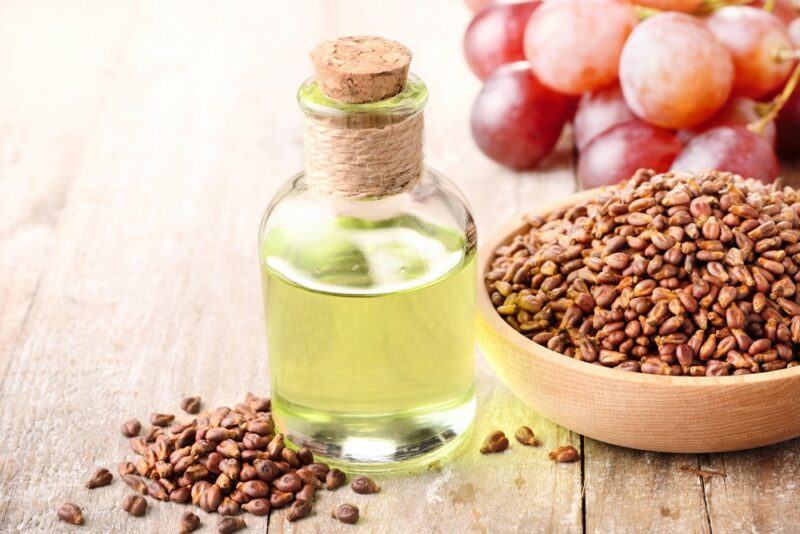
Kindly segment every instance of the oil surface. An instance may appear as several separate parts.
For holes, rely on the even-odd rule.
[[[334,459],[366,463],[401,461],[423,455],[455,439],[469,426],[473,413],[475,261],[474,244],[454,232],[405,215],[375,222],[343,216],[315,229],[279,227],[271,229],[262,242],[262,270],[272,382],[273,412],[279,425],[291,440]]]

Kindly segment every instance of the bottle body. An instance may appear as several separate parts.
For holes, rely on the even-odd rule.
[[[409,191],[381,198],[351,199],[319,194],[309,187],[301,173],[281,190],[267,211],[262,224],[259,243],[272,384],[273,413],[280,428],[291,441],[332,459],[358,463],[378,469],[391,469],[394,463],[444,454],[468,428],[473,416],[475,260],[475,228],[465,201],[452,184],[437,173],[428,169]]]

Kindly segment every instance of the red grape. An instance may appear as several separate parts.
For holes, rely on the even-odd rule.
[[[639,0],[635,3],[645,6],[665,11],[678,11],[688,13],[692,13],[697,11],[703,3],[703,0]]]
[[[499,68],[486,82],[473,105],[471,120],[471,129],[477,145],[488,157],[502,164],[517,170],[529,169],[550,152],[557,141],[572,106],[570,98],[550,90],[535,78],[527,62],[518,62]]]
[[[790,74],[794,62],[776,60],[775,53],[781,50],[792,50],[792,44],[785,26],[779,18],[769,12],[749,6],[727,6],[715,12],[707,18],[706,24],[713,34],[730,52],[735,70],[733,93],[757,99],[773,93],[782,86]]]
[[[541,3],[540,1],[529,1],[520,3],[504,4],[493,4],[480,11],[473,19],[468,27],[464,37],[464,53],[470,67],[477,77],[484,80],[499,66],[524,59],[523,38],[526,24],[531,14]]]
[[[773,8],[772,13],[782,20],[786,25],[798,17],[798,13],[793,4],[794,0],[776,0]],[[753,0],[749,5],[756,8],[764,8],[765,0]]]
[[[650,17],[638,25],[631,34],[622,52],[620,67],[620,79],[625,99],[634,113],[646,121],[661,127],[679,129],[693,127],[712,116],[727,101],[732,88],[734,69],[729,53],[702,24],[697,18],[680,13],[664,12]]]
[[[581,150],[600,134],[619,124],[635,119],[636,117],[627,105],[618,83],[598,91],[586,93],[581,99],[574,120],[574,137],[577,148]]]
[[[800,156],[800,88],[794,90],[791,96],[781,110],[777,119],[777,143],[778,151],[781,155],[794,158]]]
[[[638,168],[649,168],[661,172],[666,172],[683,146],[674,132],[653,126],[634,118],[631,122],[617,125],[594,139],[580,155],[578,165],[578,178],[581,189],[585,189],[614,184],[631,177]]]
[[[547,2],[533,13],[526,28],[524,40],[525,55],[537,77],[544,83],[559,92],[576,95],[604,87],[617,79],[620,54],[626,39],[636,23],[636,16],[630,4],[617,0],[560,0]]]
[[[700,172],[708,170],[715,170],[731,172],[747,178],[756,178],[768,183],[775,180],[779,171],[779,164],[772,145],[763,137],[756,134],[741,126],[724,126],[711,129],[693,138],[673,162],[672,169],[693,172]]]
[[[744,97],[732,97],[721,110],[710,119],[690,130],[683,130],[678,134],[682,141],[687,142],[695,136],[712,128],[723,126],[746,126],[759,120],[761,116],[757,109],[758,103],[751,99]],[[775,146],[776,136],[776,128],[774,123],[770,122],[761,134],[771,145]]]
[[[800,19],[795,19],[788,27],[788,33],[792,42],[795,47],[800,47]]]

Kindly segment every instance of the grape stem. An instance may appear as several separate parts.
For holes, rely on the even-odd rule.
[[[781,48],[774,51],[774,58],[776,62],[781,62],[792,61],[800,59],[800,49],[793,49]]]
[[[636,16],[639,21],[642,21],[650,17],[662,12],[661,10],[654,8],[638,5],[634,5],[634,11]]]
[[[747,5],[753,3],[754,0],[703,0],[701,6],[695,14],[696,15],[707,15],[725,7],[740,5]],[[761,8],[765,11],[772,13],[774,11],[775,5],[777,0],[765,0]],[[797,8],[797,0],[791,0],[793,7]]]
[[[703,0],[703,2],[695,14],[701,16],[710,14],[725,7],[739,5],[746,5],[752,3],[753,0]]]
[[[771,102],[764,104],[760,118],[747,126],[749,130],[757,134],[761,134],[766,126],[773,121],[774,121],[781,110],[792,95],[796,88],[800,79],[800,62],[794,68],[789,78],[780,94],[774,98]],[[800,49],[796,50],[784,50],[779,53],[785,52],[789,54],[787,59],[800,58]]]

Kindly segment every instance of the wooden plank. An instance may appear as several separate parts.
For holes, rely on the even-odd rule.
[[[84,113],[96,113],[92,126],[74,133],[82,150],[73,152],[70,166],[53,166],[53,172],[74,175],[25,331],[13,351],[0,390],[2,448],[0,531],[64,531],[73,529],[55,521],[55,508],[66,499],[79,503],[86,510],[87,526],[98,532],[146,532],[174,530],[181,507],[153,505],[146,520],[133,521],[118,509],[126,488],[117,481],[111,487],[89,492],[81,484],[95,465],[114,466],[126,453],[126,443],[117,432],[120,422],[132,414],[145,418],[151,410],[174,410],[183,393],[201,393],[209,402],[233,403],[249,389],[267,392],[268,386],[255,240],[260,214],[278,183],[300,165],[299,127],[288,128],[281,111],[303,72],[275,66],[272,59],[282,55],[290,27],[278,21],[301,20],[306,10],[253,2],[239,4],[240,10],[220,9],[209,3],[129,3],[121,9],[91,11],[98,3],[84,5],[92,15],[74,7],[43,6],[41,17],[24,10],[27,21],[12,21],[35,35],[45,34],[49,23],[68,26],[90,16],[82,34],[120,19],[127,29],[110,72],[100,57],[67,54],[60,60],[110,75],[107,100],[95,102]],[[19,84],[35,91],[38,79],[31,74],[48,67],[49,56],[37,65],[22,67],[28,55],[23,50],[15,51],[16,67],[5,75],[26,77]],[[95,79],[78,77],[59,80],[67,95],[95,91]],[[117,37],[113,31],[88,38],[92,46],[111,46]],[[310,44],[300,34],[292,39],[302,48],[290,62],[301,63]],[[265,530],[267,518],[248,518],[249,525]],[[40,145],[21,141],[18,149],[23,153]],[[53,111],[45,107],[39,121]],[[266,32],[261,24],[275,20]]]
[[[796,532],[800,521],[800,495],[797,487],[800,474],[797,458],[800,453],[800,440],[793,440],[782,444],[749,451],[711,455],[703,461],[704,469],[716,470],[726,473],[726,477],[712,477],[706,483],[706,496],[709,508],[712,528],[717,532],[728,532],[748,530],[752,532]]]
[[[76,7],[63,4],[33,6],[18,2],[0,4],[0,71],[5,73],[0,89],[0,130],[2,137],[0,154],[0,261],[0,378],[8,362],[8,357],[20,338],[43,272],[56,245],[57,227],[73,183],[84,161],[81,157],[98,112],[104,108],[104,102],[113,79],[113,67],[125,26],[125,17],[113,17],[108,5],[98,7],[93,16],[77,17],[74,24],[62,25],[63,17]],[[104,19],[106,24],[90,33],[98,18]],[[82,84],[64,84],[65,80],[82,79]],[[75,61],[62,61],[64,56],[74,57]],[[53,40],[40,38],[42,34],[50,35]],[[31,32],[30,28],[37,28],[42,32]],[[53,46],[53,41],[60,41],[60,46]]]
[[[4,139],[0,151],[0,196],[3,200],[0,214],[0,384],[9,384],[9,363],[31,332],[31,318],[42,301],[38,298],[43,274],[51,265],[53,255],[59,244],[59,227],[73,184],[86,162],[82,157],[98,114],[102,109],[113,79],[113,68],[126,24],[125,17],[114,17],[109,5],[100,6],[91,14],[84,13],[65,26],[62,21],[81,6],[59,3],[45,4],[5,3],[0,6],[0,70],[5,74],[0,89],[0,130]],[[10,481],[25,470],[18,447],[31,448],[24,433],[12,437],[1,425],[3,441],[0,453],[0,530],[6,531],[20,528],[11,522],[10,508],[27,506],[19,484]],[[3,395],[1,421],[16,413],[29,418],[40,410],[23,407],[32,400]],[[81,84],[67,84],[64,80],[82,80]],[[16,493],[20,500],[15,503],[10,497]],[[104,24],[91,30],[100,18]],[[63,61],[63,57],[73,57],[74,61]]]
[[[584,442],[585,458],[584,462],[586,525],[586,532],[710,532],[705,506],[702,482],[699,477],[680,471],[680,467],[686,465],[698,468],[697,455],[649,453],[610,445],[586,438]]]

